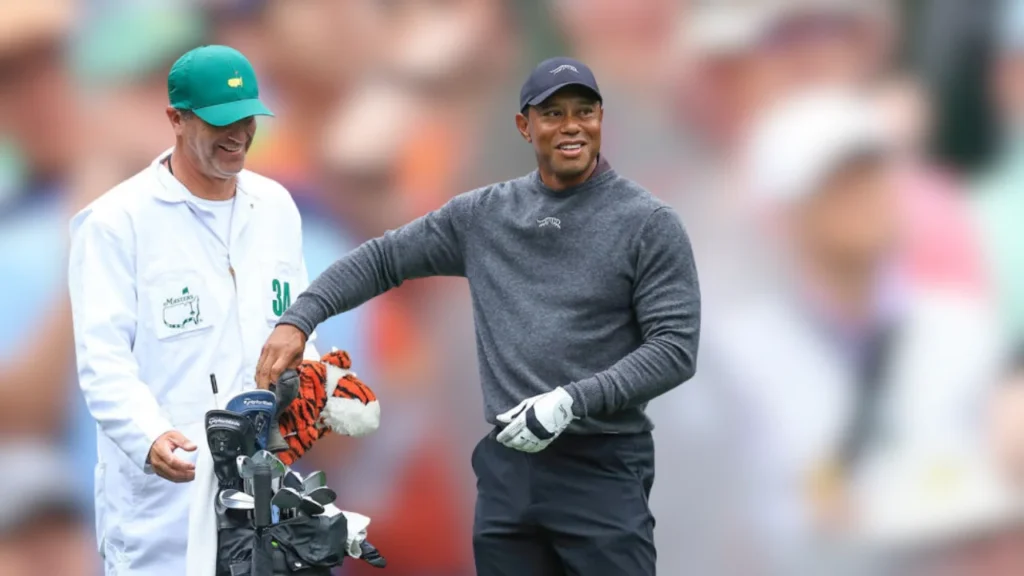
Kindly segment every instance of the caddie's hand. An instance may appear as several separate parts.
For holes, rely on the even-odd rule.
[[[276,326],[264,345],[257,365],[255,377],[257,387],[261,389],[269,389],[270,384],[276,382],[285,370],[298,368],[303,359],[307,338],[305,334],[295,326],[284,324]]]
[[[174,450],[178,448],[190,452],[197,450],[197,446],[181,433],[175,430],[171,430],[158,437],[151,447],[149,454],[148,461],[157,475],[172,482],[181,483],[194,481],[195,473],[195,465],[174,455]]]
[[[560,386],[551,392],[526,399],[514,408],[498,416],[498,421],[508,425],[497,435],[497,441],[507,447],[526,452],[539,452],[545,448],[566,429],[575,417],[572,411],[573,398]]]

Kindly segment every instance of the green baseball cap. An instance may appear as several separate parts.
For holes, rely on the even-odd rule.
[[[273,116],[272,112],[259,100],[259,91],[255,73],[250,63],[243,54],[233,48],[217,45],[208,45],[191,50],[182,56],[172,65],[168,77],[168,93],[171,107],[191,111],[204,121],[214,126],[225,126],[246,118],[258,115]]]

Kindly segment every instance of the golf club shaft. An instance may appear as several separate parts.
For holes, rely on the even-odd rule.
[[[215,408],[219,410],[221,408],[218,396],[218,388],[215,374],[211,373],[210,378],[211,387],[215,403]]]

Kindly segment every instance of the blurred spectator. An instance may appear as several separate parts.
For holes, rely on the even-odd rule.
[[[374,67],[372,40],[376,37],[370,16],[371,1],[306,0],[297,3],[286,0],[265,0],[260,3],[248,5],[249,10],[218,14],[216,31],[223,35],[234,33],[236,38],[250,34],[260,40],[254,57],[255,65],[266,71],[268,99],[276,114],[275,120],[264,123],[250,153],[249,167],[275,178],[287,187],[299,204],[319,201],[321,192],[316,177],[318,149],[323,140],[327,117],[331,110],[346,100],[364,72]]]
[[[206,41],[207,26],[202,14],[189,3],[173,4],[162,2],[129,2],[93,12],[73,38],[72,57],[81,97],[87,116],[91,142],[79,155],[78,185],[97,189],[96,196],[149,165],[155,157],[168,148],[172,133],[163,112],[167,105],[167,73],[176,57]]]
[[[769,566],[785,566],[812,550],[814,539],[856,527],[857,510],[854,494],[860,471],[900,447],[977,445],[985,388],[995,380],[996,347],[985,307],[975,301],[907,282],[905,271],[893,265],[906,224],[900,216],[891,145],[869,100],[850,92],[822,91],[793,97],[766,115],[751,134],[748,174],[777,266],[785,274],[746,303],[736,307],[711,338],[702,342],[704,380],[718,412],[706,417],[722,427],[716,448],[740,484],[721,487],[717,503],[726,512],[738,511],[738,535],[751,540]],[[717,542],[714,549],[724,559],[728,544]]]
[[[749,235],[750,200],[739,179],[738,148],[746,136],[751,119],[779,99],[809,87],[836,85],[865,89],[874,88],[886,112],[899,160],[901,212],[908,237],[899,265],[909,270],[908,280],[985,298],[987,285],[976,231],[954,175],[930,162],[925,155],[933,124],[931,103],[913,77],[889,78],[889,69],[897,48],[897,14],[894,3],[884,0],[783,0],[767,3],[734,1],[703,5],[688,18],[681,43],[688,72],[682,91],[682,111],[687,127],[695,128],[697,161],[684,162],[697,168],[684,175],[673,200],[694,215],[692,234],[712,300],[722,300],[725,307],[733,294],[741,294],[772,270],[765,270],[759,253],[760,243]]]
[[[1018,0],[974,0],[967,2],[960,0],[902,0],[910,36],[904,39],[908,46],[910,65],[923,79],[934,102],[936,112],[934,136],[929,147],[938,160],[959,172],[973,172],[989,161],[997,143],[998,119],[988,97],[986,87],[992,65],[992,56],[999,51],[999,29],[1007,22],[1006,6]]]
[[[11,471],[5,485],[12,496],[0,510],[0,567],[5,576],[59,575],[64,576],[95,576],[100,573],[93,546],[88,518],[87,505],[74,485],[76,479],[61,453],[44,443],[36,442],[15,443],[6,441],[0,444],[0,458]]]
[[[350,226],[358,240],[368,239],[401,225],[425,213],[425,209],[415,204],[417,188],[409,189],[407,197],[400,192],[400,174],[404,157],[410,156],[410,134],[419,128],[422,117],[432,112],[422,99],[392,82],[377,81],[364,84],[326,120],[327,131],[319,158],[326,187],[324,203],[336,217]]]
[[[55,1],[26,3],[4,2],[0,5],[0,131],[11,143],[20,162],[22,177],[0,209],[0,274],[7,278],[0,303],[0,365],[7,399],[0,409],[0,435],[68,440],[68,456],[74,459],[75,488],[91,495],[95,447],[95,428],[74,379],[74,353],[70,308],[65,281],[67,222],[81,200],[70,186],[82,139],[89,137],[80,128],[79,102],[75,97],[73,78],[65,53],[66,43],[75,15],[71,2]]]
[[[740,150],[753,118],[776,101],[804,88],[834,84],[862,86],[881,74],[892,51],[892,14],[889,4],[881,0],[781,0],[774,2],[730,0],[697,4],[684,18],[676,43],[683,72],[678,88],[681,120],[695,145],[684,150],[674,162],[683,166],[666,199],[680,209],[687,221],[702,270],[702,284],[707,284],[709,318],[773,272],[764,267],[758,240],[750,236],[750,201],[741,179]],[[719,324],[711,320],[712,329]]]
[[[682,103],[685,120],[699,128],[707,145],[730,149],[742,140],[744,129],[751,117],[776,100],[803,88],[824,84],[863,85],[885,72],[895,51],[895,15],[890,0],[783,0],[764,2],[748,0],[726,0],[699,4],[684,22],[678,43],[687,72],[684,78]]]
[[[675,51],[678,22],[685,18],[685,3],[674,0],[548,0],[554,20],[565,36],[569,55],[579,59],[593,69],[602,91],[606,114],[604,122],[602,151],[619,171],[663,198],[672,194],[678,175],[677,166],[686,134],[679,132],[670,120],[670,88],[676,78]]]
[[[68,129],[74,127],[73,85],[64,58],[65,39],[74,21],[73,2],[55,0],[24,6],[10,2],[4,2],[0,46],[3,58],[0,79],[3,83],[1,120],[4,134],[16,141],[31,181],[37,185],[59,181],[65,176],[75,151],[75,139],[67,137]]]
[[[672,46],[677,24],[685,5],[674,0],[648,0],[641,2],[626,0],[549,0],[553,14],[559,23],[574,56],[591,67],[602,86],[602,94],[608,88],[634,92],[636,96],[644,95],[653,99],[663,94],[671,77],[665,73],[671,68]]]
[[[210,43],[231,46],[248,56],[259,78],[265,78],[269,76],[267,69],[268,57],[267,53],[270,48],[264,39],[262,23],[268,0],[193,0],[205,14],[208,21]]]
[[[454,195],[491,182],[495,178],[515,177],[532,169],[532,155],[521,147],[516,130],[507,130],[515,111],[522,67],[519,21],[515,18],[511,0],[462,0],[432,1],[400,0],[377,4],[376,25],[395,37],[382,52],[379,72],[369,86],[371,94],[386,94],[394,90],[375,88],[388,83],[424,108],[416,116],[403,115],[401,144],[391,152],[396,166],[390,191],[397,209],[388,216],[403,223],[438,207]]]
[[[930,98],[914,78],[905,76],[888,79],[875,88],[893,146],[894,158],[898,171],[902,215],[907,220],[901,266],[907,270],[908,278],[913,282],[985,299],[990,297],[990,285],[983,261],[980,234],[971,216],[968,201],[959,177],[927,157],[928,143],[931,139],[934,119]]]
[[[1005,2],[999,20],[998,50],[990,84],[993,107],[996,111],[1003,129],[998,154],[994,161],[978,179],[974,200],[978,225],[982,232],[985,261],[993,279],[995,296],[998,300],[1005,335],[1016,343],[1024,342],[1024,243],[1018,227],[1020,219],[1024,212],[1024,1]]]

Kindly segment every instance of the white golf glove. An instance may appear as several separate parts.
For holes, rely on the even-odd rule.
[[[572,410],[573,399],[561,386],[552,391],[526,399],[514,408],[498,416],[498,421],[508,425],[497,435],[497,441],[507,447],[526,452],[535,453],[544,449],[565,430],[575,417]]]

